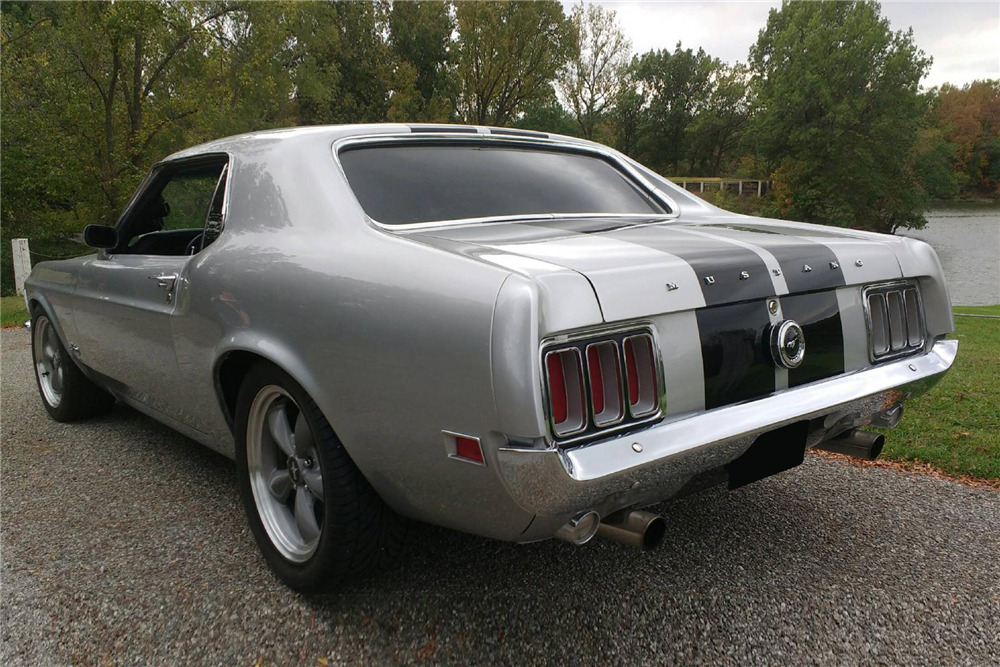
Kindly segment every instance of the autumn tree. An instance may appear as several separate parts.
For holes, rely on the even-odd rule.
[[[795,219],[888,232],[904,226],[922,226],[926,199],[912,168],[913,149],[926,105],[918,87],[931,62],[916,46],[911,32],[892,32],[877,3],[787,3],[770,12],[767,23],[750,53],[760,110],[753,124],[761,152],[779,166],[772,176],[782,184],[778,191],[783,214]]]
[[[576,53],[559,72],[556,81],[556,88],[579,126],[580,134],[587,139],[594,139],[596,126],[613,103],[626,80],[627,70],[631,54],[631,44],[617,23],[615,12],[596,4],[581,3],[573,8],[570,20],[572,27],[576,34],[579,48]]]
[[[937,151],[950,151],[950,158],[959,186],[982,193],[1000,194],[1000,80],[973,81],[962,87],[945,84],[932,94],[932,107],[929,120],[931,127],[929,131],[946,143],[946,147],[936,147]],[[924,146],[929,145],[925,137]]]

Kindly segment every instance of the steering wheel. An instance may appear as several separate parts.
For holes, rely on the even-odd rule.
[[[203,233],[199,233],[189,242],[185,250],[185,255],[194,255],[201,249],[201,245],[204,235]]]

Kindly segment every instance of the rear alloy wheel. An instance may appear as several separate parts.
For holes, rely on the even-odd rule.
[[[284,389],[276,385],[268,385],[258,392],[250,408],[247,432],[247,461],[251,486],[258,514],[271,542],[284,558],[295,563],[306,562],[315,551],[322,531],[324,500],[322,471],[313,433],[299,407]]]
[[[236,409],[237,460],[240,487],[251,530],[269,565],[287,585],[304,592],[320,592],[333,588],[347,578],[355,579],[388,564],[402,550],[404,523],[386,506],[360,473],[315,403],[291,377],[273,366],[262,362],[251,368],[241,388]]]
[[[36,380],[43,403],[50,416],[58,421],[67,422],[105,414],[113,407],[115,398],[90,380],[69,356],[48,316],[39,312],[32,319],[32,351]]]

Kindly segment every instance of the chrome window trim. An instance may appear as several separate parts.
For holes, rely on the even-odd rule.
[[[869,362],[875,364],[916,354],[924,350],[927,340],[927,333],[922,296],[920,288],[916,281],[904,280],[867,285],[862,288],[862,299],[868,344],[867,343]],[[885,296],[888,292],[898,291],[903,301],[903,323],[908,329],[908,320],[906,308],[905,291],[912,288],[916,294],[920,332],[920,342],[914,345],[909,345],[909,331],[906,332],[904,349],[893,352],[891,342],[891,330],[887,332],[888,352],[876,355],[872,330],[873,324],[869,304],[869,298],[872,294]],[[887,311],[887,328],[890,328]]]
[[[619,325],[590,328],[582,331],[549,335],[542,339],[539,346],[540,388],[543,398],[543,419],[546,429],[546,444],[550,447],[563,447],[587,444],[603,439],[626,430],[630,430],[662,420],[666,414],[665,374],[659,340],[655,326],[646,319]],[[598,343],[602,337],[611,337],[620,334],[648,334],[652,339],[658,389],[658,410],[640,419],[625,420],[615,425],[572,437],[556,436],[553,430],[550,398],[548,392],[545,356],[556,347],[575,343],[583,340],[594,339]],[[585,391],[589,392],[589,388],[585,382]]]
[[[589,352],[591,348],[601,345],[611,344],[615,353],[615,357],[618,367],[618,392],[620,409],[618,418],[601,423],[597,423],[597,413],[593,395],[589,390],[592,383],[585,383],[590,394],[589,401],[591,409],[591,420],[595,427],[602,429],[617,425],[625,419],[628,409],[624,393],[625,389],[624,384],[626,380],[624,373],[624,366],[619,347],[612,341],[606,340],[592,342],[585,347],[584,354],[587,358],[587,378],[590,378],[589,359]],[[605,387],[605,396],[608,393]]]
[[[341,174],[350,184],[340,159],[340,153],[345,149],[384,144],[413,143],[438,143],[511,145],[533,148],[551,149],[578,153],[602,159],[610,163],[655,202],[667,210],[663,213],[602,213],[562,214],[544,213],[535,215],[525,214],[454,219],[392,225],[380,222],[368,215],[352,190],[352,194],[369,223],[377,228],[389,231],[405,231],[457,226],[476,223],[509,222],[521,220],[573,218],[582,217],[630,217],[653,220],[673,220],[679,217],[680,208],[672,198],[650,181],[616,152],[604,147],[579,144],[575,142],[558,139],[518,135],[461,132],[449,131],[419,132],[421,131],[352,136],[336,140],[332,146],[334,160]]]

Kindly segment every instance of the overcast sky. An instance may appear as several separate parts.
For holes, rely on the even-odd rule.
[[[882,0],[882,11],[895,31],[912,27],[917,45],[934,59],[933,65],[923,83],[926,88],[946,82],[961,85],[976,79],[1000,78],[1000,0],[988,0],[980,2],[926,2]],[[749,49],[766,22],[769,9],[780,6],[780,1],[716,1],[712,2],[658,1],[634,2],[601,1],[601,4],[616,11],[619,22],[637,53],[664,48],[672,49],[680,39],[685,47],[702,48],[709,54],[729,62],[746,61]],[[563,1],[568,10],[575,3]]]

